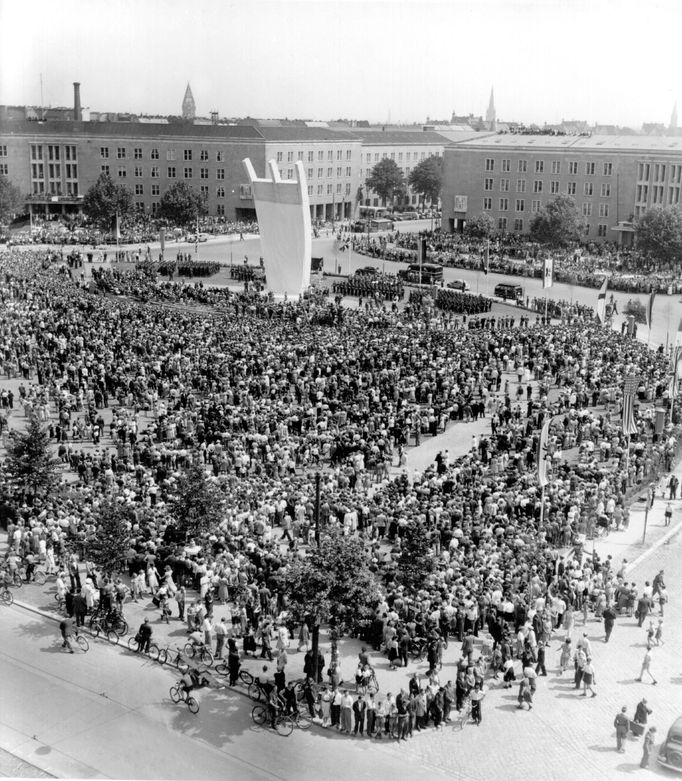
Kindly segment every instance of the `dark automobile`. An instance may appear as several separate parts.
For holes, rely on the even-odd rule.
[[[665,767],[678,772],[682,772],[682,717],[679,717],[671,726],[665,740],[658,751],[657,761]]]

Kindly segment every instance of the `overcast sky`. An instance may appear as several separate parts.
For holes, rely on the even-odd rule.
[[[382,122],[416,122],[458,114],[484,115],[493,86],[498,119],[540,123],[574,119],[639,128],[644,121],[669,123],[674,102],[682,97],[680,34],[682,27],[681,0],[527,0],[218,0],[0,0],[0,104],[41,104],[41,77],[45,105],[72,105],[72,81],[81,81],[82,105],[93,110],[179,115],[186,83],[191,84],[199,115],[278,117],[316,119],[351,118]]]

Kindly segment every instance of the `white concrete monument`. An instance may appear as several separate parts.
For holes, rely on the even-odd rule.
[[[311,265],[311,225],[309,201],[303,163],[298,160],[295,165],[296,179],[282,180],[276,163],[273,159],[268,162],[272,179],[258,178],[250,159],[246,158],[243,163],[250,181],[257,215],[268,290],[278,296],[298,297],[310,285]]]

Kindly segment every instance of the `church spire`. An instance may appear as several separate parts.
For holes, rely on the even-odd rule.
[[[494,90],[491,86],[490,98],[488,108],[486,114],[486,122],[488,130],[492,131],[496,131],[496,113],[494,101]]]
[[[192,120],[195,118],[196,112],[195,102],[193,96],[190,86],[188,82],[182,104],[182,118],[188,120]]]

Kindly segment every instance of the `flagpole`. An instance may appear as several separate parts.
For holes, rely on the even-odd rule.
[[[542,530],[544,525],[544,512],[545,504],[544,506],[545,496],[545,486],[543,483],[541,491],[541,502],[540,521],[540,525],[539,529]]]
[[[351,271],[352,249],[352,231],[351,234],[349,238],[349,245],[348,266],[348,277],[352,276],[351,275]]]
[[[490,241],[488,237],[487,241],[486,264],[486,275],[485,273],[486,281],[486,298],[489,293],[489,284],[488,280],[489,274],[490,250]]]

